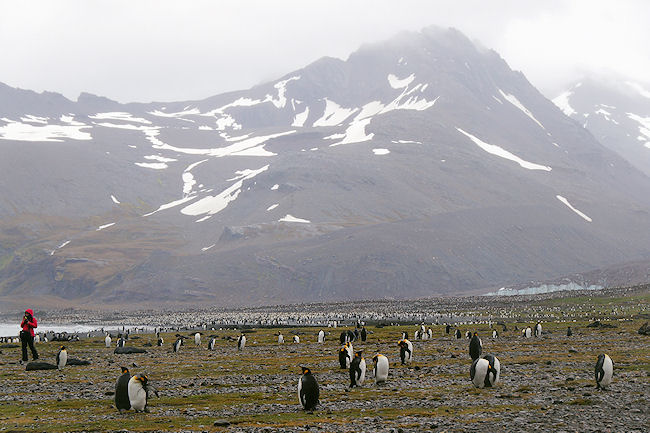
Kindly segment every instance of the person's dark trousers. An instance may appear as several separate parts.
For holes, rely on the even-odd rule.
[[[34,343],[34,337],[30,333],[25,331],[21,331],[20,336],[22,348],[22,359],[24,362],[28,361],[27,346],[28,344],[31,351],[34,360],[38,359],[38,354],[35,348]]]

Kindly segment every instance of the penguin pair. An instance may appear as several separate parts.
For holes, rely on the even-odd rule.
[[[491,387],[498,383],[500,376],[500,362],[494,355],[486,355],[482,358],[478,358],[474,360],[470,369],[470,378],[475,387],[480,388]]]
[[[122,375],[118,377],[115,389],[115,406],[121,414],[123,410],[128,410],[132,408],[137,412],[149,412],[147,407],[149,395],[153,391],[158,398],[158,391],[148,383],[148,376],[145,374],[138,374],[131,376],[127,367],[121,367]]]
[[[400,357],[402,365],[407,364],[411,365],[413,354],[413,346],[411,342],[407,339],[403,339],[398,342],[398,346],[400,347]]]
[[[387,380],[389,368],[389,362],[387,357],[381,354],[376,354],[373,358],[375,383],[378,384],[385,382]]]
[[[349,342],[339,349],[339,358],[340,368],[343,369],[349,368],[353,357],[353,350],[352,343]]]
[[[319,389],[318,384],[310,369],[305,367],[301,367],[302,375],[299,379],[298,384],[298,392],[299,402],[303,408],[308,411],[313,411],[319,402]]]
[[[355,352],[354,358],[350,364],[349,372],[350,378],[350,388],[357,386],[362,386],[365,380],[366,368],[366,362],[362,355],[362,351]]]
[[[242,333],[238,339],[237,342],[237,348],[240,352],[241,351],[244,349],[246,342],[246,336]]]
[[[477,333],[475,331],[470,341],[469,348],[469,353],[472,360],[473,361],[477,359],[481,356],[482,352],[482,342],[480,338]]]

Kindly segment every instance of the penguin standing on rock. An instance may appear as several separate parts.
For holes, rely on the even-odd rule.
[[[349,375],[350,373],[350,388],[357,386],[362,386],[364,381],[365,381],[366,365],[365,359],[362,356],[362,350],[355,353],[354,358],[350,364]]]
[[[310,369],[305,367],[301,367],[302,371],[302,375],[298,382],[298,391],[299,401],[305,411],[313,411],[319,402],[319,388],[317,382]]]
[[[477,359],[481,356],[482,352],[482,343],[480,338],[477,333],[478,332],[474,332],[474,334],[470,341],[469,348],[469,352],[470,356],[473,361]]]
[[[474,360],[470,369],[470,378],[475,387],[480,388],[491,387],[498,383],[500,376],[500,363],[498,359],[492,355],[486,355],[485,357]]]
[[[411,342],[407,339],[403,339],[398,342],[400,349],[400,357],[402,365],[407,364],[411,365],[413,354],[413,346]]]
[[[129,410],[131,406],[128,393],[128,387],[129,381],[131,377],[128,368],[124,367],[121,367],[122,375],[118,377],[115,388],[115,398],[114,396],[115,405],[119,412],[122,413],[122,410]]]
[[[240,350],[240,351],[244,349],[246,342],[246,336],[242,333],[238,339],[237,346],[238,350]]]
[[[598,389],[604,389],[611,383],[613,374],[613,363],[610,357],[606,354],[601,354],[598,358],[595,369],[595,377]]]
[[[65,346],[62,346],[57,354],[56,360],[58,369],[61,370],[66,366],[67,362],[68,355]]]
[[[130,378],[128,385],[128,394],[131,407],[137,412],[149,412],[147,405],[149,394],[152,389],[158,397],[158,391],[149,385],[147,375],[141,374],[137,374]]]
[[[373,357],[374,369],[374,374],[376,385],[384,382],[387,380],[389,368],[389,362],[387,357],[381,354],[377,354]]]

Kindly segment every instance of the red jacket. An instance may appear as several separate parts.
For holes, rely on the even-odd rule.
[[[37,328],[37,321],[35,317],[33,315],[33,310],[31,309],[27,309],[24,313],[29,313],[31,316],[31,321],[30,321],[25,318],[23,318],[23,320],[20,325],[23,331],[29,332],[32,337],[35,337],[34,328]]]

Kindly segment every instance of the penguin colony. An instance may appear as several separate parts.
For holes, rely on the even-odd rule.
[[[149,380],[146,374],[131,375],[128,368],[121,367],[121,374],[116,381],[114,401],[119,412],[132,409],[138,412],[148,412],[148,400],[152,392],[157,396],[157,390],[149,384]],[[490,388],[498,384],[500,377],[500,361],[496,356],[489,354],[482,357],[483,345],[477,332],[472,333],[468,331],[465,335],[471,335],[469,346],[469,354],[472,361],[470,369],[470,380],[476,388]],[[345,342],[339,350],[339,361],[341,369],[349,369],[350,388],[363,386],[366,376],[366,362],[361,351],[354,352],[352,341],[360,338],[363,342],[367,336],[365,328],[358,333],[347,331],[341,332],[341,341]],[[302,373],[298,382],[298,393],[300,405],[307,411],[313,411],[319,403],[319,388],[315,377],[309,368],[301,367]],[[597,388],[605,389],[611,384],[613,375],[613,362],[607,354],[600,354],[595,367],[595,379]],[[372,357],[375,383],[379,385],[387,381],[389,372],[389,359],[385,356],[378,353]],[[401,364],[411,364],[413,359],[413,343],[408,340],[408,332],[402,332],[402,338],[398,342]],[[61,371],[67,364],[68,354],[65,346],[61,346],[56,356],[57,368]],[[539,339],[542,334],[542,325],[538,322],[533,329],[526,327],[522,333],[523,337],[530,338],[532,333]],[[432,338],[432,329],[422,327],[416,330],[415,335],[423,340]],[[247,338],[242,332],[237,340],[237,350],[244,350]],[[173,352],[179,351],[185,337],[177,334],[177,339],[173,345]],[[207,350],[215,350],[217,336],[211,334]],[[324,343],[326,333],[321,329],[317,335],[317,343]],[[202,333],[198,332],[193,335],[196,346],[200,346]],[[110,347],[111,337],[106,333],[105,342],[106,347]],[[117,346],[124,346],[125,338],[119,338]],[[455,338],[460,338],[461,330],[455,329]],[[283,335],[278,332],[278,342],[283,343]],[[493,329],[492,338],[497,338],[498,332]],[[449,334],[451,330],[448,324],[444,333]],[[296,334],[293,341],[298,344],[300,340]],[[567,331],[567,336],[571,336],[570,326]],[[156,333],[160,345],[162,338]]]

